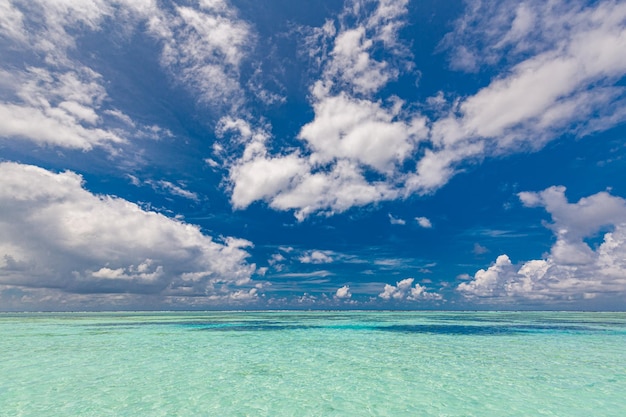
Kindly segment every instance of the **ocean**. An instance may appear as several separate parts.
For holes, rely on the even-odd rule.
[[[537,312],[134,312],[94,313],[0,313],[0,417],[27,416],[453,416],[539,416],[580,417],[626,416],[626,313]]]

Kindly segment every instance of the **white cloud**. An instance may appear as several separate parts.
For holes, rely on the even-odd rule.
[[[76,48],[77,39],[82,34],[99,30],[104,21],[115,17],[120,26],[135,26],[139,14],[154,7],[145,2],[135,2],[91,0],[82,2],[60,2],[54,1],[10,2],[4,1],[0,4],[3,38],[0,38],[0,45],[20,55],[20,59],[8,59],[0,65],[3,89],[0,99],[0,135],[13,139],[29,140],[42,145],[50,145],[85,150],[89,150],[96,146],[116,152],[116,146],[126,143],[128,136],[151,137],[155,136],[148,126],[137,125],[121,111],[110,107],[102,76],[72,57],[70,51]]]
[[[363,1],[347,1],[343,12],[339,31],[333,33],[326,29],[325,34],[334,36],[333,43],[324,70],[323,80],[326,88],[330,88],[334,84],[338,84],[343,88],[355,94],[370,94],[376,92],[390,81],[398,76],[399,71],[383,60],[379,61],[371,57],[376,47],[382,45],[390,52],[396,54],[407,53],[398,38],[399,29],[405,24],[404,19],[407,13],[408,0],[382,0],[375,3],[375,9],[368,13],[370,5]],[[356,20],[356,24],[350,25],[348,20]]]
[[[185,6],[176,6],[174,14],[170,15],[162,11],[151,16],[149,22],[149,32],[163,43],[161,59],[162,65],[169,69],[174,78],[191,90],[201,101],[215,107],[236,108],[242,104],[242,90],[239,80],[239,69],[242,62],[255,40],[252,30],[246,22],[237,18],[236,10],[223,2],[219,2],[219,7],[207,6],[204,1],[201,9]]]
[[[200,232],[198,227],[171,219],[157,213],[144,211],[135,204],[115,197],[94,195],[83,188],[83,180],[79,175],[68,171],[57,174],[34,166],[3,162],[0,166],[0,200],[4,211],[0,221],[0,283],[23,288],[53,288],[66,293],[126,293],[157,296],[229,296],[232,287],[249,285],[255,267],[246,263],[247,253],[245,248],[252,243],[241,239],[224,238],[217,242]]]
[[[0,45],[20,58],[7,60],[0,65],[3,90],[0,99],[0,136],[16,139],[29,140],[39,144],[86,150],[99,146],[114,152],[131,137],[151,137],[171,136],[171,132],[157,127],[138,124],[120,110],[112,107],[105,86],[108,80],[81,62],[76,50],[82,37],[102,30],[106,23],[111,23],[108,35],[129,38],[133,33],[143,29],[163,43],[162,64],[170,69],[174,79],[196,92],[198,99],[219,107],[228,104],[236,107],[241,91],[239,84],[239,66],[253,37],[247,24],[236,17],[234,10],[222,1],[219,7],[210,7],[203,3],[198,8],[178,6],[171,11],[160,8],[154,0],[89,0],[77,2],[36,0],[28,2],[0,1]]]
[[[501,295],[497,293],[500,282],[500,277],[514,272],[514,267],[507,255],[500,255],[497,259],[495,263],[486,270],[480,269],[474,276],[473,280],[468,282],[459,284],[457,288],[461,292],[478,296],[488,296]]]
[[[104,146],[123,143],[125,139],[119,135],[127,133],[109,129],[103,126],[100,109],[107,94],[102,86],[99,74],[85,67],[61,72],[31,67],[24,72],[2,73],[11,80],[14,97],[11,101],[0,101],[0,136],[13,137],[30,140],[41,144],[88,150],[96,146]]]
[[[536,149],[565,132],[580,136],[609,128],[626,120],[626,92],[619,82],[626,73],[626,58],[622,51],[626,36],[626,5],[608,0],[588,5],[578,1],[468,2],[466,11],[443,42],[457,68],[478,71],[488,67],[499,72],[483,89],[462,98],[442,92],[426,100],[426,107],[436,108],[430,120],[414,109],[425,106],[385,94],[385,87],[413,69],[409,49],[399,36],[407,20],[408,0],[349,1],[336,19],[326,20],[322,27],[308,30],[307,51],[319,64],[319,78],[309,86],[313,118],[298,132],[299,147],[274,151],[268,128],[244,127],[236,116],[222,119],[222,128],[229,134],[238,129],[243,152],[235,158],[222,155],[205,159],[210,166],[227,168],[233,207],[242,209],[259,200],[278,210],[293,210],[300,221],[313,213],[336,214],[357,206],[433,192],[447,183],[466,163],[497,155]],[[245,94],[259,92],[255,80],[242,81],[241,69],[255,45],[257,36],[252,26],[239,17],[236,9],[226,1],[199,1],[165,8],[153,0],[92,0],[77,2],[42,1],[14,2],[0,1],[0,41],[6,50],[29,52],[28,69],[13,62],[1,63],[0,135],[13,139],[26,139],[37,143],[86,150],[102,146],[114,152],[132,137],[168,135],[137,123],[113,105],[105,87],[109,81],[76,59],[81,37],[109,28],[125,39],[143,30],[161,45],[161,65],[168,70],[174,82],[187,88],[198,100],[237,116],[245,113]]]
[[[274,265],[274,264],[282,262],[286,260],[286,259],[282,254],[278,253],[275,254],[274,253],[268,261],[270,265]]]
[[[199,201],[199,195],[171,182],[163,180],[155,181],[151,180],[147,180],[146,183],[158,191],[164,191],[171,194],[191,200],[195,201]]]
[[[372,59],[369,51],[373,44],[373,40],[366,38],[366,26],[359,26],[355,28],[342,31],[335,39],[334,47],[331,53],[331,60],[326,70],[329,78],[337,77],[339,82],[346,84],[356,93],[368,94],[377,91],[391,79],[397,77],[397,72],[394,68],[390,68],[386,63]]]
[[[393,216],[389,213],[388,216],[391,224],[394,225],[405,225],[406,223],[406,221],[400,218],[397,218]]]
[[[338,289],[337,290],[335,294],[335,298],[340,299],[350,299],[352,295],[350,291],[350,289],[348,285],[344,285],[344,286]]]
[[[326,251],[313,250],[306,253],[299,258],[300,263],[309,263],[316,264],[333,263],[332,252]]]
[[[392,199],[397,195],[397,191],[390,188],[386,182],[380,182],[370,183],[364,178],[362,170],[356,165],[346,160],[339,160],[330,172],[318,172],[310,174],[295,187],[279,195],[272,201],[271,206],[282,210],[297,209],[295,214],[299,221],[312,213],[321,211],[328,215],[344,212],[352,207],[365,205],[378,201]]]
[[[494,264],[487,269],[478,271],[471,281],[459,285],[457,289],[468,297],[483,297],[502,300],[523,298],[548,301],[553,300],[562,301],[607,296],[626,293],[626,200],[603,192],[581,199],[576,203],[567,203],[564,187],[551,187],[539,193],[525,192],[519,194],[520,199],[527,207],[543,207],[551,214],[553,223],[546,225],[555,233],[556,241],[545,259],[527,261],[519,265],[513,264],[507,255],[500,255]],[[586,243],[585,239],[607,230],[612,230],[604,234],[602,243],[594,250]]]
[[[586,7],[577,2],[527,2],[524,6],[512,1],[486,2],[469,2],[468,13],[458,21],[456,30],[445,41],[461,56],[458,66],[473,70],[483,65],[504,65],[504,70],[479,92],[455,103],[449,115],[433,121],[430,139],[435,147],[418,162],[417,174],[406,181],[409,192],[428,193],[444,185],[456,173],[458,164],[485,156],[539,149],[547,142],[566,132],[582,135],[609,128],[625,120],[626,116],[622,110],[626,101],[624,89],[616,84],[626,73],[626,57],[621,53],[626,37],[626,5],[608,1]],[[607,121],[602,125],[597,124],[599,120]]]
[[[399,40],[398,31],[404,24],[407,0],[394,0],[365,4],[359,1],[347,2],[343,12],[339,18],[339,29],[329,20],[306,39],[312,55],[320,54],[320,79],[311,86],[312,105],[315,113],[314,119],[302,127],[298,136],[304,149],[271,156],[266,147],[267,137],[261,141],[240,132],[239,138],[249,138],[242,156],[231,164],[229,176],[233,191],[232,202],[235,207],[243,208],[258,200],[263,200],[276,210],[295,210],[296,217],[301,220],[313,213],[320,212],[328,215],[342,212],[352,207],[397,198],[401,193],[397,185],[398,169],[427,133],[426,119],[402,109],[406,104],[395,96],[383,101],[371,97],[400,72],[386,61],[373,58],[375,50],[403,57],[407,50]],[[373,181],[366,180],[366,173],[370,169],[380,173],[384,178]]]
[[[302,143],[302,149],[272,156],[267,153],[265,142],[246,149],[260,154],[259,161],[243,160],[236,163],[230,177],[237,194],[233,200],[237,207],[245,207],[253,201],[263,200],[277,210],[294,210],[300,220],[315,212],[334,214],[352,207],[419,194],[431,193],[443,186],[467,164],[491,156],[540,149],[549,141],[566,133],[580,136],[606,129],[626,120],[626,90],[616,83],[626,74],[626,55],[621,53],[626,39],[626,5],[608,1],[587,5],[577,2],[542,2],[533,0],[521,4],[510,1],[486,3],[469,1],[466,12],[443,43],[452,52],[456,67],[480,72],[486,65],[500,72],[482,89],[463,98],[442,93],[426,101],[434,110],[432,120],[428,120],[398,97],[379,98],[382,89],[411,66],[401,59],[407,56],[398,32],[405,23],[407,2],[390,0],[373,3],[348,2],[337,23],[328,21],[307,39],[311,54],[319,58],[321,76],[311,87],[311,102],[315,118],[302,127],[298,136]],[[264,178],[264,171],[273,175],[258,187],[249,178]],[[379,54],[382,46],[389,54]],[[379,175],[366,176],[373,170]],[[416,169],[409,169],[411,159]]]
[[[268,158],[264,156],[260,156],[232,167],[230,173],[230,178],[234,185],[231,199],[235,208],[245,208],[253,202],[258,200],[272,198],[281,191],[289,188],[291,184],[297,183],[298,179],[306,174],[308,169],[306,161],[296,155],[291,155]]]
[[[407,261],[406,259],[398,258],[388,258],[386,259],[378,259],[374,260],[374,264],[380,266],[393,268],[397,268],[405,264]]]
[[[5,11],[14,17],[20,16],[19,22],[20,30],[16,30],[17,23],[13,25],[13,29],[9,33],[13,41],[18,44],[13,47],[22,46],[27,46],[43,54],[47,63],[56,66],[67,66],[71,61],[66,54],[68,50],[75,47],[75,39],[70,33],[72,27],[82,27],[89,30],[97,30],[104,18],[114,16],[115,8],[111,2],[96,0],[82,2],[41,1],[23,2],[14,1],[9,5],[4,3]]]
[[[322,164],[344,158],[372,168],[382,173],[392,172],[395,165],[401,163],[410,153],[418,141],[426,135],[425,119],[417,117],[411,120],[402,120],[400,113],[403,102],[395,101],[391,107],[383,107],[382,102],[354,98],[343,92],[336,95],[330,95],[325,91],[314,91],[317,101],[313,104],[316,119],[302,127],[299,136],[313,152],[311,158],[312,162]]]
[[[23,25],[23,13],[19,10],[13,7],[10,0],[0,0],[0,34],[18,41],[23,42],[26,36]]]
[[[246,148],[258,147],[260,155],[248,161],[240,161],[232,167],[230,177],[234,182],[232,200],[234,207],[243,208],[258,199],[268,200],[271,208],[282,210],[296,209],[295,215],[298,220],[302,220],[313,212],[322,212],[328,215],[342,212],[354,206],[360,206],[385,199],[391,199],[397,195],[397,191],[392,189],[384,182],[370,183],[364,178],[362,170],[356,165],[346,160],[340,160],[328,171],[309,172],[309,161],[295,154],[270,158],[264,157],[265,149],[264,145],[253,143]]]
[[[554,223],[548,226],[561,238],[569,240],[582,240],[583,237],[587,237],[599,230],[603,226],[614,225],[626,222],[626,201],[619,197],[613,196],[607,192],[600,192],[591,196],[582,198],[575,204],[569,203],[565,195],[566,188],[562,186],[554,186],[538,193],[528,192],[522,192],[518,194],[521,202],[527,207],[544,207],[551,215]]]
[[[426,291],[426,288],[417,283],[413,286],[414,278],[407,278],[397,282],[395,286],[389,284],[385,284],[383,292],[378,295],[381,298],[385,300],[393,300],[402,301],[407,300],[411,301],[424,300],[441,300],[442,298],[441,294]]]
[[[416,217],[415,219],[418,223],[420,227],[425,228],[431,228],[433,227],[431,222],[428,218],[424,217]]]

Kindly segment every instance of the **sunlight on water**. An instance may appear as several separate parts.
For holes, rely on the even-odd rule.
[[[625,416],[626,405],[626,313],[500,313],[326,312],[204,312],[200,313],[128,313],[0,314],[0,416],[468,416]]]

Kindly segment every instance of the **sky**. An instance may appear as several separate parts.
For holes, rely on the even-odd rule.
[[[283,0],[0,0],[0,310],[375,309],[624,310],[626,299],[626,3],[618,1],[543,1],[317,0],[298,2]]]

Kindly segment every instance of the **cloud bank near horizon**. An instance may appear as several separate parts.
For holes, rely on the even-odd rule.
[[[547,225],[557,239],[544,259],[530,260],[515,266],[506,254],[500,255],[488,269],[480,269],[470,281],[459,284],[457,290],[469,298],[481,299],[487,303],[504,302],[510,303],[522,299],[538,301],[564,301],[569,302],[600,297],[619,297],[626,293],[626,200],[601,192],[581,199],[575,203],[569,203],[565,195],[566,187],[554,186],[540,192],[524,192],[517,194],[525,207],[543,207],[550,215],[553,222]],[[604,231],[602,241],[593,249],[587,241]]]
[[[94,195],[83,188],[83,178],[72,172],[54,173],[34,166],[12,163],[0,163],[0,200],[3,212],[0,222],[0,231],[3,238],[0,244],[0,284],[28,289],[49,289],[74,294],[122,294],[159,295],[173,297],[207,297],[217,301],[241,298],[241,287],[247,288],[250,298],[255,298],[257,289],[251,279],[256,267],[246,262],[248,248],[252,242],[230,237],[221,237],[216,241],[202,233],[199,228],[143,209],[133,203],[116,197]]]

